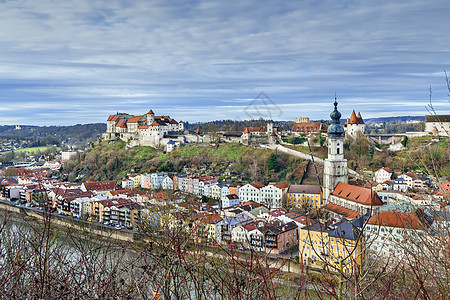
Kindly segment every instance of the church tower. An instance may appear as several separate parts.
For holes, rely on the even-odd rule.
[[[323,178],[324,182],[324,193],[323,197],[325,205],[327,202],[331,193],[332,193],[338,182],[348,183],[348,170],[347,161],[344,157],[343,150],[343,138],[344,128],[340,123],[341,113],[337,109],[338,104],[335,97],[334,107],[335,105],[334,111],[330,114],[331,120],[331,124],[328,128],[328,157],[325,161],[324,166],[324,174]]]

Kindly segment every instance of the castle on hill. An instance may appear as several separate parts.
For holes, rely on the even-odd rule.
[[[352,136],[350,137],[356,138],[358,132],[360,132],[364,135],[366,130],[366,125],[363,120],[360,112],[356,115],[355,111],[353,110],[350,118],[346,123],[346,132],[347,136]]]
[[[110,115],[107,121],[107,131],[101,136],[105,140],[113,140],[120,139],[126,142],[128,147],[141,146],[147,146],[156,147],[163,146],[168,143],[172,139],[183,139],[184,123],[181,121],[178,122],[168,116],[155,116],[154,112],[151,110],[146,114],[138,116],[134,116],[124,113],[118,113],[114,115]]]

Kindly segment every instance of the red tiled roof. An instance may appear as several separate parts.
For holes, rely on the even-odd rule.
[[[254,132],[267,132],[267,128],[265,127],[245,127],[244,129],[244,133]],[[247,129],[247,132],[246,131]]]
[[[118,121],[115,126],[121,128],[126,128],[126,120],[122,119]]]
[[[138,126],[138,129],[146,129],[150,128],[146,125],[141,125],[143,126]]]
[[[360,112],[358,112],[357,117],[358,124],[364,124],[364,121],[363,120]]]
[[[120,115],[110,115],[107,121],[116,121],[119,116]]]
[[[375,215],[368,220],[368,224],[375,225],[387,226],[392,227],[396,227],[414,229],[425,229],[425,227],[419,219],[415,213],[405,213],[388,211],[384,211]]]
[[[143,117],[141,116],[134,116],[130,118],[127,123],[136,123]]]
[[[223,220],[221,219],[223,218],[218,215],[214,214],[210,214],[204,218],[203,221],[203,222],[207,224],[216,223],[221,220]]]
[[[270,214],[268,215],[272,215],[270,216],[276,217],[281,216],[285,214],[282,210],[277,209],[275,210],[274,210],[268,213]]]
[[[156,121],[155,121],[149,126],[160,126],[160,124]]]
[[[91,191],[93,190],[100,191],[114,190],[116,187],[116,182],[114,181],[100,181],[98,182],[88,182],[84,183],[86,190]]]
[[[291,218],[295,221],[304,225],[312,225],[315,221],[312,219],[306,216],[301,215],[299,216],[293,218]],[[290,217],[287,215],[286,215],[286,216]]]
[[[311,122],[309,123],[294,123],[292,130],[294,132],[301,132],[306,133],[319,131],[321,128],[321,122]]]
[[[134,203],[133,201],[127,199],[117,198],[115,199],[108,199],[97,201],[100,202],[103,206],[104,207],[109,207],[114,206],[118,208],[126,205]]]
[[[282,182],[274,183],[270,183],[270,184],[275,186],[276,187],[280,189],[284,189],[288,187],[289,185],[289,184],[283,181]]]
[[[350,118],[348,122],[348,124],[358,124],[357,116],[356,115],[354,110],[353,110]]]
[[[370,205],[374,206],[379,205],[383,205],[383,203],[378,196],[376,192],[374,192],[370,189],[339,182],[332,193],[332,195],[348,200],[365,205]]]
[[[242,226],[245,230],[250,231],[256,229],[256,228],[255,224],[249,223],[251,224],[242,225]]]
[[[333,203],[329,203],[322,207],[326,210],[333,211],[331,212],[337,213],[337,214],[349,219],[354,219],[359,217],[359,215],[358,213],[354,211],[340,206]]]
[[[392,170],[388,167],[383,167],[384,170],[389,173],[392,173]]]
[[[146,114],[153,114],[155,113],[151,110]]]
[[[264,187],[264,186],[265,185],[259,182],[254,182],[249,184],[258,189],[260,189]]]
[[[415,178],[419,176],[411,172],[408,172],[403,175],[405,175],[410,176],[408,177]]]

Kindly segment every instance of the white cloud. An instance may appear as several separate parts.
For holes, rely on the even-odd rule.
[[[419,108],[427,98],[427,88],[431,83],[436,100],[447,99],[442,70],[450,68],[450,42],[447,36],[449,2],[441,0],[423,1],[382,1],[372,2],[350,1],[305,1],[288,3],[273,1],[240,1],[232,3],[221,1],[177,1],[176,5],[165,1],[155,1],[24,0],[0,2],[0,75],[1,101],[13,100],[21,105],[32,100],[47,108],[60,101],[71,117],[71,107],[78,105],[119,109],[123,111],[138,111],[146,105],[180,112],[182,118],[223,118],[231,113],[222,104],[243,104],[263,90],[282,105],[292,105],[286,118],[307,113],[305,106],[314,114],[318,104],[328,102],[336,91],[343,100],[342,106],[363,106],[373,113],[387,114],[393,111],[404,114],[426,114]],[[36,122],[64,123],[73,120],[60,111],[61,118],[46,118],[36,115]],[[393,109],[391,99],[404,99]],[[329,111],[318,112],[327,118]],[[85,119],[85,115],[78,115],[75,119]]]

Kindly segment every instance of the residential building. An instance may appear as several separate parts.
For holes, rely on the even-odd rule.
[[[342,270],[345,272],[351,272],[355,266],[361,266],[364,261],[364,242],[361,230],[365,217],[350,222],[344,219],[337,223],[329,226],[317,221],[299,229],[299,254],[300,262],[306,266],[329,270],[333,272],[339,272],[342,264]]]
[[[404,254],[414,254],[416,250],[420,249],[420,245],[424,239],[424,235],[428,226],[419,217],[422,211],[408,212],[382,211],[369,219],[365,231],[366,239],[370,250],[376,255],[400,259]]]
[[[318,210],[323,205],[322,200],[322,191],[320,185],[290,185],[287,191],[287,202],[288,206],[295,208],[312,208]]]
[[[233,206],[239,205],[240,201],[238,196],[233,194],[230,194],[225,196],[225,200],[222,199],[222,208],[225,208]]]
[[[391,169],[387,167],[385,167],[378,169],[375,173],[374,177],[374,181],[380,183],[391,180],[393,173]]]
[[[445,136],[449,136],[450,134],[450,115],[426,115],[425,118],[425,132],[429,134],[430,135]]]
[[[96,182],[88,182],[84,183],[81,185],[81,189],[85,192],[89,191],[95,193],[93,194],[104,193],[113,190],[116,188],[116,182],[114,181],[100,181]]]
[[[134,187],[134,183],[133,181],[129,179],[124,179],[126,180],[122,180],[122,188],[125,189],[133,189]]]
[[[393,183],[392,188],[394,191],[407,192],[408,188],[408,185],[405,179],[401,177],[397,178],[396,178]]]
[[[239,193],[238,191],[240,201],[242,202],[253,201],[258,203],[262,203],[261,198],[262,200],[261,194],[261,190],[264,186],[262,183],[258,182],[254,182],[245,185],[239,188]]]
[[[151,174],[141,174],[141,188],[146,189],[151,189],[152,187]]]
[[[282,207],[283,198],[285,197],[287,190],[289,185],[285,182],[280,182],[276,183],[270,183],[269,185],[265,186],[260,189],[261,201],[261,203],[265,205],[269,208],[277,209]]]
[[[167,190],[173,190],[174,188],[173,177],[171,176],[166,175],[163,179],[161,185],[162,189]]]
[[[250,232],[256,228],[255,224],[251,223],[248,223],[250,224],[235,226],[232,230],[232,242],[243,246],[246,248],[248,248],[250,244]]]
[[[266,253],[275,254],[281,254],[288,250],[290,250],[294,247],[297,247],[299,240],[298,231],[298,227],[295,222],[292,222],[285,224],[279,221],[275,221],[267,224],[261,229],[264,234],[265,249]]]
[[[168,154],[169,153],[176,149],[177,148],[179,148],[181,144],[181,142],[177,140],[169,140],[165,146],[165,150]]]
[[[418,178],[419,176],[411,172],[407,172],[407,173],[400,175],[399,178],[403,178],[405,183],[407,184],[409,190],[414,188],[414,180]]]

